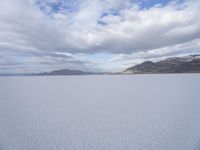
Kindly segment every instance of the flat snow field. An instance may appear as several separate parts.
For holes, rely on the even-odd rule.
[[[200,150],[200,74],[169,74],[167,75],[121,75],[83,76],[66,76],[32,77],[0,77],[0,150]]]

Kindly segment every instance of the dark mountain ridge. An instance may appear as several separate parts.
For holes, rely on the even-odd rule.
[[[129,68],[124,71],[123,74],[136,74],[155,73],[200,73],[200,55],[192,55],[190,56],[182,57],[178,57],[170,58],[160,61],[157,62],[147,61],[135,66]]]

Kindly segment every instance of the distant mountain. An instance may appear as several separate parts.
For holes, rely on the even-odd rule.
[[[170,58],[160,61],[157,62],[147,61],[135,66],[129,68],[124,71],[123,74],[139,74],[158,73],[200,73],[200,55],[190,55],[192,56],[180,57]]]
[[[86,72],[79,70],[61,69],[63,70],[58,70],[49,72],[35,73],[19,73],[19,74],[17,73],[13,74],[15,73],[11,74],[13,73],[7,74],[9,73],[5,74],[7,73],[3,74],[0,74],[0,78],[2,76],[53,76],[66,75],[64,76],[71,75],[96,75],[105,74],[103,73],[98,73]]]
[[[135,66],[128,68],[124,71],[120,73],[113,73],[107,72],[98,73],[86,72],[79,70],[73,70],[65,69],[48,72],[38,73],[33,73],[13,74],[0,74],[0,76],[46,76],[71,75],[108,75],[127,74],[143,74],[162,73],[200,73],[200,55],[193,55],[189,56],[183,57],[178,57],[170,58],[160,61],[157,62],[147,61]]]
[[[98,74],[98,73],[84,72],[85,71],[75,70],[63,69],[61,70],[57,70],[55,71],[42,73],[36,74],[34,75],[45,76],[50,76],[53,75],[51,76],[60,75],[87,75]]]

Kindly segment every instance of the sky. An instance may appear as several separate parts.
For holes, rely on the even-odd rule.
[[[85,71],[102,72],[116,72],[125,70],[126,68],[148,60],[157,61],[169,57],[182,56],[200,53],[200,0],[0,0],[0,73],[18,73],[43,72],[61,69],[76,69]]]

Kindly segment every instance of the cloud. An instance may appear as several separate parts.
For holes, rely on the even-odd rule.
[[[200,11],[200,0],[178,1],[172,1],[164,5],[159,4],[146,8],[141,6],[142,2],[127,0],[60,0],[1,0],[0,3],[0,58],[2,58],[0,62],[0,69],[6,66],[12,68],[11,71],[18,66],[28,67],[29,66],[40,66],[38,71],[42,71],[45,67],[51,70],[58,68],[65,67],[88,70],[105,71],[112,70],[117,71],[128,66],[142,61],[147,59],[155,59],[167,56],[171,56],[177,54],[199,52],[200,48],[199,42],[200,36],[200,21],[199,17]],[[100,62],[94,59],[89,59],[100,53],[110,55],[109,59]]]

